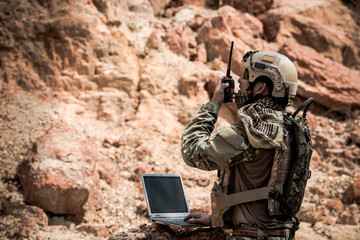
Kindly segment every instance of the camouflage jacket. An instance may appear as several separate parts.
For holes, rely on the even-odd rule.
[[[212,102],[208,102],[202,106],[200,110],[192,121],[188,124],[183,133],[181,149],[183,158],[186,164],[190,166],[209,171],[214,170],[222,170],[243,161],[250,161],[255,158],[258,153],[256,149],[251,146],[247,138],[243,124],[240,122],[222,129],[217,133],[211,136],[211,134],[215,127],[214,126],[217,120],[219,110],[220,106]]]

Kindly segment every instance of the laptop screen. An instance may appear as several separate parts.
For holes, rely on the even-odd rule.
[[[187,205],[180,176],[175,177],[165,176],[143,176],[145,186],[148,198],[149,206],[151,213],[179,213],[188,211]]]

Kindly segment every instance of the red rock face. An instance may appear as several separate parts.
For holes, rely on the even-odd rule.
[[[22,164],[19,173],[20,180],[23,187],[25,199],[28,203],[38,206],[44,210],[56,214],[66,214],[79,215],[84,213],[86,203],[95,204],[101,204],[101,197],[99,194],[99,176],[95,169],[99,156],[93,143],[82,136],[73,129],[64,124],[60,124],[41,137],[35,142],[31,153],[27,156],[27,160]]]
[[[360,108],[359,98],[360,100],[360,71],[352,70],[319,54],[314,49],[292,42],[290,42],[279,51],[288,56],[293,61],[297,68],[300,80],[298,88],[298,94],[306,98],[312,96],[315,100],[315,101],[328,108],[337,111],[345,113],[350,112],[354,108]]]

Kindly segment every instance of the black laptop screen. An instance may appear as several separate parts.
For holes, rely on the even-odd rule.
[[[186,212],[188,211],[185,196],[183,190],[181,181],[179,177],[172,177],[150,176],[144,176],[144,181],[150,207],[152,213],[169,213]]]

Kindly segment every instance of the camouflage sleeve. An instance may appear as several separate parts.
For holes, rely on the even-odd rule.
[[[219,132],[212,136],[211,135],[218,117],[218,113],[220,106],[214,103],[210,102],[201,107],[200,111],[197,114],[187,126],[184,131],[182,137],[181,149],[183,158],[187,165],[204,170],[220,170],[230,166],[236,162],[249,160],[254,158],[256,151],[249,143],[243,128],[238,125],[234,125],[221,129]]]

